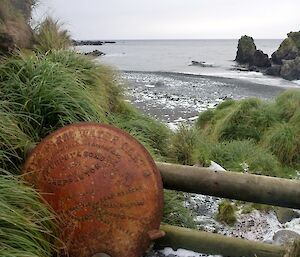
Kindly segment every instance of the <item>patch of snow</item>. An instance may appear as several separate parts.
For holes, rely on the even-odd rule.
[[[207,256],[207,255],[183,249],[179,249],[176,251],[175,251],[171,248],[166,248],[160,251],[160,252],[167,256],[182,257],[202,257]],[[216,255],[215,257],[217,257]]]

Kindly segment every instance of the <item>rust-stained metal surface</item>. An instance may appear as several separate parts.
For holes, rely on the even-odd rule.
[[[79,123],[62,128],[45,138],[31,153],[23,168],[27,180],[35,186],[57,213],[61,221],[61,239],[66,244],[70,257],[90,257],[97,253],[105,253],[113,257],[140,257],[150,245],[153,232],[158,229],[162,218],[163,196],[162,181],[154,162],[144,147],[128,134],[111,126],[92,123]]]

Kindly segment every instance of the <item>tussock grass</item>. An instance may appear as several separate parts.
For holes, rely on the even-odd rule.
[[[53,244],[55,240],[55,236],[53,233],[56,229],[53,215],[42,201],[37,193],[31,188],[23,184],[20,179],[10,175],[0,175],[0,256],[19,257],[32,257],[51,256],[56,250]],[[7,172],[1,169],[1,173],[7,173]]]
[[[204,163],[210,158],[215,161],[218,162],[228,169],[240,171],[242,169],[237,163],[243,163],[243,159],[249,165],[252,172],[257,171],[261,174],[287,177],[294,173],[293,168],[299,167],[300,159],[300,149],[299,145],[300,137],[299,133],[300,129],[300,90],[296,89],[292,89],[283,92],[276,98],[274,102],[267,102],[254,98],[238,101],[228,100],[223,102],[215,109],[201,113],[195,126],[202,136],[201,141],[194,150],[195,160]],[[259,161],[264,164],[259,165]]]
[[[236,108],[222,121],[218,124],[217,129],[218,138],[222,140],[236,140],[253,139],[259,141],[263,134],[266,129],[276,122],[276,113],[272,111],[269,105],[264,103],[258,99],[253,98],[240,101]]]
[[[182,227],[195,228],[196,228],[196,224],[194,220],[194,218],[191,212],[184,205],[184,198],[183,194],[178,192],[169,190],[165,190],[164,193],[164,209],[163,222],[168,224]]]
[[[257,174],[278,176],[283,174],[280,174],[281,166],[279,162],[276,157],[272,153],[265,149],[255,144],[255,142],[250,140],[246,140],[242,141],[232,141],[216,143],[212,143],[200,146],[195,152],[195,159],[201,162],[204,158],[215,161],[227,170],[253,173]]]
[[[202,129],[206,129],[204,128],[211,122],[214,117],[215,111],[213,110],[207,110],[203,112],[199,115],[199,116],[196,122],[196,126]]]
[[[234,204],[232,203],[228,200],[224,200],[219,204],[218,208],[218,212],[216,216],[216,220],[220,222],[224,223],[228,225],[233,226],[234,224],[237,220],[235,212],[236,210]]]
[[[68,31],[62,28],[63,25],[57,20],[55,20],[51,17],[47,17],[42,23],[35,28],[35,36],[36,46],[37,50],[43,53],[50,51],[66,49],[71,46],[71,37]]]
[[[131,106],[124,104],[121,111],[121,107],[118,113],[113,113],[110,117],[110,123],[115,126],[120,128],[126,131],[133,136],[138,139],[157,160],[166,160],[169,152],[169,140],[171,132],[165,125],[159,122],[154,119],[140,113],[135,109]]]
[[[19,167],[22,163],[26,154],[27,150],[51,132],[63,126],[74,123],[84,121],[88,121],[108,123],[108,116],[120,107],[123,100],[121,91],[114,79],[114,73],[105,67],[96,65],[90,60],[73,52],[57,51],[53,51],[45,55],[35,54],[21,54],[4,59],[0,64],[0,137],[2,140],[0,147],[4,168],[10,166],[14,173],[18,171]]]
[[[1,167],[11,171],[14,173],[19,173],[19,167],[22,163],[23,159],[28,151],[34,144],[34,139],[32,138],[26,133],[30,126],[24,126],[24,120],[25,116],[15,114],[8,109],[7,102],[0,101],[0,157]]]
[[[287,90],[281,94],[276,98],[276,108],[282,120],[287,122],[292,118],[296,111],[300,109],[300,90],[298,89],[294,89],[290,90]]]
[[[85,56],[77,54],[71,51],[53,51],[47,55],[49,60],[55,63],[58,63],[63,66],[72,73],[73,76],[76,76],[76,79],[81,81],[88,89],[93,91],[98,98],[99,104],[104,109],[109,112],[121,112],[128,109],[127,107],[123,107],[124,105],[123,94],[123,90],[121,86],[117,83],[118,78],[117,74],[113,72],[113,70],[108,67],[99,64],[95,64],[93,60]]]
[[[170,155],[173,160],[178,163],[185,165],[190,165],[194,164],[193,157],[193,153],[198,141],[198,134],[196,130],[192,128],[191,128],[187,125],[183,124],[179,126],[179,127],[175,134],[172,136],[171,140],[171,144]]]
[[[0,87],[3,100],[12,103],[12,112],[20,115],[24,114],[32,117],[29,121],[34,128],[36,135],[40,138],[44,137],[50,132],[64,125],[81,121],[101,121],[105,120],[105,115],[93,91],[88,89],[88,87],[61,64],[50,61],[47,56],[42,56],[33,55],[29,56],[22,56],[14,58],[10,58],[0,66]]]
[[[267,132],[265,136],[264,143],[265,147],[269,149],[273,153],[275,154],[282,163],[287,165],[294,166],[300,165],[300,128],[286,123],[282,123],[284,124],[279,124],[274,127]]]

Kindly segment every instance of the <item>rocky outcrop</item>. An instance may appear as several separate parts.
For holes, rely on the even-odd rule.
[[[263,53],[264,52],[260,50],[256,50],[254,53],[253,58],[253,64],[254,66],[263,68],[265,67],[269,67],[271,66],[271,62],[267,54]]]
[[[106,54],[98,50],[93,50],[95,51],[84,53],[84,54],[88,56],[97,57],[104,55]]]
[[[278,49],[272,55],[272,62],[275,64],[283,65],[283,60],[293,60],[298,56],[300,56],[300,32],[291,32],[289,33],[288,34],[288,38],[285,39],[280,45]]]
[[[300,79],[300,31],[298,32],[291,32],[287,34],[288,37],[281,43],[278,49],[272,55],[272,59],[273,66],[278,65],[281,69],[277,68],[269,71],[269,75],[281,76],[285,79],[290,80],[296,80]]]
[[[114,44],[117,42],[113,41],[108,41],[92,40],[73,40],[72,43],[74,46],[78,46],[91,45],[97,46],[105,44]]]
[[[245,35],[240,38],[238,44],[238,48],[235,60],[236,61],[241,64],[252,64],[253,62],[253,57],[256,50],[256,46],[252,37]]]
[[[13,51],[18,48],[30,48],[33,43],[33,32],[29,24],[31,13],[31,9],[33,2],[32,0],[1,0],[0,13],[0,51],[3,53],[8,53]]]
[[[240,64],[243,64],[242,68],[251,71],[259,71],[263,72],[268,75],[275,76],[279,76],[285,79],[290,80],[300,80],[300,31],[298,32],[292,32],[288,33],[288,37],[281,43],[278,49],[272,55],[271,59],[269,59],[268,55],[264,53],[260,50],[256,50],[255,44],[252,38],[247,36],[243,36],[239,41],[237,55],[235,60]]]
[[[247,67],[246,70],[254,71],[258,71],[257,67],[258,68],[267,68],[271,66],[271,62],[267,54],[266,54],[261,50],[257,50],[256,46],[254,42],[253,38],[245,35],[240,38],[238,44],[238,48],[235,60],[236,61],[240,64],[247,65],[248,65],[248,69]]]

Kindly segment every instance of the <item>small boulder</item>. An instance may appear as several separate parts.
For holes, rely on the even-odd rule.
[[[276,214],[278,221],[282,224],[289,222],[294,219],[300,217],[300,214],[292,209],[279,207],[276,207],[274,210]]]
[[[288,80],[299,80],[300,78],[300,56],[298,57],[297,57],[293,60],[283,60],[283,63],[281,67],[280,76]]]
[[[254,42],[253,38],[245,35],[240,38],[238,44],[238,48],[235,60],[236,61],[241,64],[247,64],[245,63],[252,64],[253,62],[253,57],[256,50],[256,46]]]
[[[283,245],[294,242],[296,240],[300,240],[300,234],[297,233],[293,231],[289,230],[280,230],[276,232],[273,237],[274,244],[279,245]]]
[[[267,54],[266,55],[263,51],[259,50],[257,50],[254,52],[253,59],[253,65],[259,67],[264,68],[269,67],[271,66],[271,62]]]

